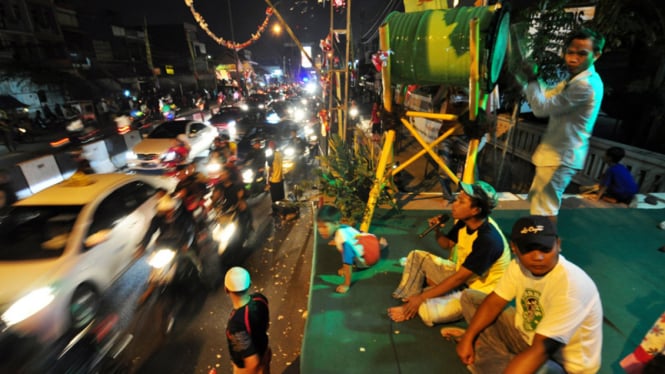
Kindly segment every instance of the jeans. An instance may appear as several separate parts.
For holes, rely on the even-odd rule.
[[[503,373],[510,362],[517,354],[530,347],[522,337],[520,331],[514,326],[515,312],[515,307],[508,307],[501,312],[494,322],[482,331],[477,338],[475,348],[475,358],[474,363],[470,369],[475,374],[489,373],[487,374]],[[471,289],[462,291],[461,302],[463,315],[466,321],[470,322],[477,309],[485,298],[487,294]],[[555,361],[549,360],[535,372],[541,374],[565,374],[563,367]]]

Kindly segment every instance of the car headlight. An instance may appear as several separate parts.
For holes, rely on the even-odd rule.
[[[305,117],[305,111],[301,109],[296,109],[293,115],[295,121],[300,121],[304,119]]]
[[[264,109],[265,107],[265,105],[263,104],[259,104],[258,107],[260,109]]]
[[[250,169],[249,169],[242,171],[242,179],[244,184],[252,183],[254,179],[254,171]]]
[[[249,106],[248,105],[243,103],[244,104],[240,104],[239,107],[242,109],[240,110],[247,111],[249,110]]]
[[[152,253],[148,259],[148,264],[152,267],[156,269],[162,269],[166,267],[171,264],[176,255],[176,251],[170,248],[162,248]]]
[[[20,322],[28,318],[42,310],[50,304],[55,298],[55,290],[51,287],[44,287],[33,291],[24,296],[12,304],[2,315],[2,319],[7,326],[11,326]]]

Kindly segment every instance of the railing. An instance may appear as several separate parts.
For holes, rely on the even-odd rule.
[[[613,146],[620,146],[627,152],[621,163],[626,165],[640,187],[640,193],[659,192],[665,192],[665,155],[630,146],[601,138],[591,137],[590,142],[590,149],[583,169],[574,176],[573,182],[583,185],[596,183],[601,177],[606,167],[604,156],[605,150]],[[534,124],[520,121],[512,130],[512,135],[505,135],[495,141],[490,140],[490,144],[502,150],[507,146],[509,152],[523,160],[530,162],[531,156],[538,144],[546,128],[545,124]],[[511,118],[507,115],[499,115],[499,126],[510,126]],[[510,142],[506,145],[504,136],[512,136]]]
[[[640,193],[659,192],[665,192],[665,155],[630,146],[601,138],[593,137],[590,140],[590,148],[583,169],[574,176],[573,182],[582,185],[597,184],[607,166],[603,157],[607,148],[614,146],[622,147],[627,153],[621,163],[626,165],[640,187]],[[531,162],[531,156],[538,145],[546,128],[546,124],[537,124],[519,121],[516,127],[511,130],[512,134],[505,134],[495,140],[490,140],[489,144],[501,150],[507,147],[508,152],[529,163]],[[414,119],[414,125],[422,137],[429,142],[433,141],[438,135],[438,130],[441,122],[422,119]],[[405,106],[412,110],[428,112],[433,111],[431,97],[417,94],[409,94],[406,99]],[[499,114],[497,128],[511,128],[511,117],[506,114]],[[506,144],[506,136],[511,136],[510,141]]]

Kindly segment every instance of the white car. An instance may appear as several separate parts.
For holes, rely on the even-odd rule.
[[[144,171],[163,171],[175,155],[169,154],[169,150],[173,145],[176,138],[181,134],[185,135],[190,146],[188,158],[184,163],[188,163],[197,157],[204,156],[209,149],[213,142],[215,137],[219,135],[218,130],[213,126],[204,122],[187,120],[174,120],[172,121],[166,121],[156,126],[147,137],[133,147],[127,156],[128,167],[133,170]]]
[[[99,174],[66,180],[14,204],[8,214],[0,220],[0,303],[0,337],[14,336],[33,338],[45,343],[52,342],[68,332],[83,328],[93,320],[98,310],[101,294],[132,264],[137,247],[148,228],[156,210],[156,186],[145,176],[118,174]]]

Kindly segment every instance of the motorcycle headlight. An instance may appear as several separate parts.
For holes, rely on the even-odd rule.
[[[243,183],[249,184],[247,183],[252,183],[254,179],[254,171],[250,169],[249,169],[242,171],[242,177]]]
[[[215,161],[211,162],[209,162],[206,166],[206,170],[208,174],[216,174],[220,173],[223,167],[224,166],[220,163]]]
[[[28,318],[42,310],[50,304],[55,298],[55,290],[51,287],[44,287],[32,291],[15,302],[2,314],[2,320],[7,326],[11,326],[20,322]]]
[[[167,151],[162,157],[162,161],[167,162],[172,161],[176,159],[176,152],[172,151]]]
[[[236,230],[236,222],[232,222],[228,224],[223,226],[218,224],[213,231],[213,239],[219,242],[221,250],[226,249],[234,234]]]
[[[163,248],[153,252],[149,257],[147,263],[152,267],[156,269],[163,269],[171,263],[175,257],[176,251],[170,248]]]
[[[249,106],[248,105],[243,103],[244,104],[240,104],[239,107],[242,109],[240,110],[247,111],[249,110]]]
[[[284,151],[284,155],[287,157],[293,157],[295,154],[295,149],[292,147],[286,147]]]
[[[271,124],[278,124],[281,119],[277,113],[273,112],[266,117],[266,121]]]
[[[267,158],[268,158],[272,157],[274,152],[273,151],[273,150],[269,148],[265,150],[265,154]]]
[[[356,108],[351,108],[351,111],[350,109],[349,113],[352,118],[354,118],[358,116],[358,109]]]
[[[260,109],[265,109],[265,105],[263,104],[259,104],[258,107]]]

